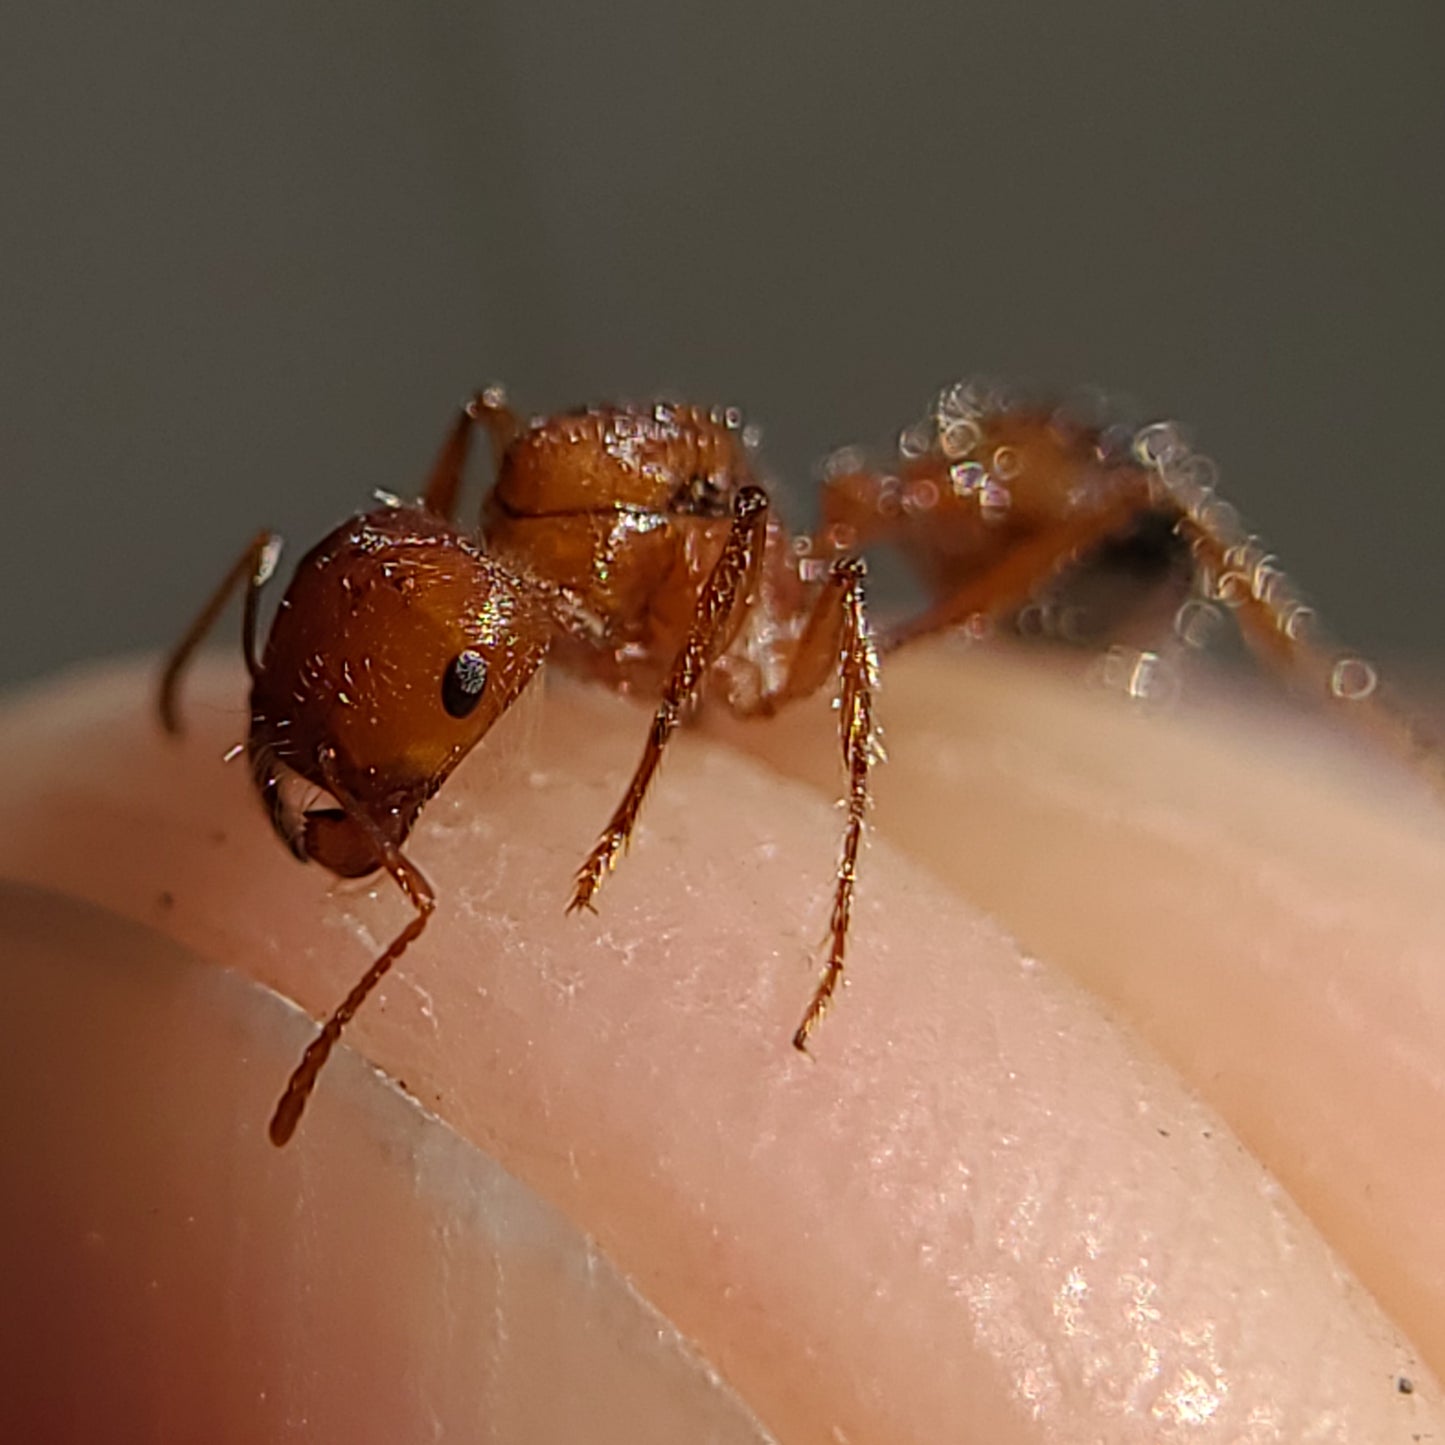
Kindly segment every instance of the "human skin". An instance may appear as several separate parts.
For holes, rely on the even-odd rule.
[[[1445,1427],[1436,1380],[1444,1251],[1427,1222],[1440,1211],[1444,970],[1439,970],[1441,829],[1384,767],[1365,787],[1293,722],[1142,717],[1030,666],[936,654],[895,660],[880,704],[893,762],[879,771],[876,839],[863,860],[847,988],[804,1059],[787,1045],[816,973],[839,824],[826,790],[837,755],[825,706],[728,734],[771,766],[693,732],[675,742],[632,851],[588,917],[563,914],[568,881],[636,759],[645,715],[596,689],[556,686],[461,769],[425,815],[407,850],[437,886],[438,917],[347,1035],[349,1043],[581,1230],[782,1441],[1401,1440]],[[169,1036],[190,1070],[147,1106],[96,1116],[80,1107],[102,1082],[71,1090],[57,1115],[34,1072],[64,1057],[75,1010],[25,995],[54,1033],[17,1052],[47,1128],[25,1135],[37,1155],[64,1139],[60,1186],[123,1193],[138,1216],[219,1160],[238,1216],[265,1189],[291,1201],[238,1239],[216,1217],[223,1301],[144,1315],[149,1355],[189,1357],[214,1388],[189,1403],[218,1439],[276,1438],[254,1401],[256,1379],[323,1438],[412,1439],[494,1388],[483,1370],[445,1370],[414,1391],[391,1387],[387,1351],[420,1360],[457,1351],[457,1300],[436,1309],[438,1242],[473,1227],[466,1215],[388,1238],[391,1194],[358,1184],[375,1118],[355,1102],[361,1070],[331,1065],[293,1143],[279,1155],[265,1139],[265,1115],[282,1079],[260,1053],[268,1026],[279,1058],[307,1036],[278,1009],[257,1039],[211,1020],[205,1039],[158,1030],[148,1046],[162,1075]],[[97,904],[325,1013],[407,915],[392,886],[348,887],[294,861],[265,826],[241,766],[219,761],[241,726],[239,672],[208,666],[188,694],[186,739],[161,739],[148,710],[149,674],[124,667],[33,692],[0,720],[0,875]],[[57,1339],[95,1308],[81,1269],[43,1269]],[[182,1121],[184,1146],[160,1150],[172,1176],[127,1178],[128,1131],[142,1154]],[[415,1155],[386,1135],[380,1156],[400,1196],[416,1183]],[[297,1332],[320,1273],[339,1324]],[[566,1390],[567,1379],[522,1375],[511,1386],[524,1400]],[[1083,973],[1132,1026],[1117,1021],[1063,969]],[[974,906],[972,880],[1029,953]],[[375,1276],[387,1278],[385,1325],[375,1315]],[[115,1398],[147,1408],[133,1377]],[[50,1244],[41,1209],[21,1216]],[[123,973],[105,999],[120,1014]]]

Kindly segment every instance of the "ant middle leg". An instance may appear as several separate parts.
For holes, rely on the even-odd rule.
[[[319,759],[324,782],[350,821],[367,836],[383,866],[412,904],[417,913],[361,978],[327,1020],[316,1038],[309,1044],[291,1076],[270,1120],[269,1135],[275,1146],[284,1146],[294,1133],[318,1077],[345,1028],[394,963],[423,932],[435,908],[435,896],[430,884],[418,868],[385,836],[367,812],[350,797],[336,775],[333,753],[325,749]]]
[[[665,748],[688,707],[694,702],[707,669],[729,646],[742,622],[762,559],[769,507],[765,491],[748,485],[737,492],[730,531],[721,554],[701,592],[686,642],[673,664],[640,761],[619,804],[590,854],[578,870],[568,912],[591,907],[595,896],[630,840],[643,801],[659,765]]]
[[[431,469],[422,497],[423,505],[430,511],[450,521],[454,519],[463,476],[470,452],[472,435],[477,425],[484,426],[491,437],[494,455],[498,461],[521,427],[521,420],[508,404],[504,387],[493,385],[476,394],[461,409]]]
[[[216,622],[236,588],[244,584],[246,588],[243,616],[242,645],[244,661],[254,681],[259,669],[256,645],[257,615],[260,592],[273,573],[280,553],[280,537],[271,531],[263,530],[256,535],[227,573],[169,657],[161,677],[157,697],[158,712],[165,731],[173,735],[181,733],[178,697],[181,678],[195,653]]]
[[[774,689],[746,705],[731,704],[740,716],[769,716],[782,705],[814,694],[836,675],[839,680],[839,738],[848,785],[845,822],[828,929],[829,957],[792,1041],[796,1049],[806,1052],[808,1038],[831,1004],[842,979],[856,883],[858,861],[870,798],[870,773],[881,754],[874,714],[874,695],[877,685],[877,660],[868,625],[866,607],[866,563],[859,557],[836,558],[815,600],[784,677]]]

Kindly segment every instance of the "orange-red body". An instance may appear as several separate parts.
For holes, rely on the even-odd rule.
[[[658,699],[643,755],[624,795],[574,879],[572,908],[588,907],[626,844],[668,741],[687,709],[708,694],[742,715],[765,715],[836,680],[847,800],[824,970],[793,1041],[801,1049],[835,993],[842,971],[876,741],[873,711],[876,657],[865,614],[860,548],[888,542],[908,556],[930,595],[927,607],[880,639],[883,651],[945,628],[1014,614],[1061,573],[1152,520],[1191,555],[1199,590],[1232,611],[1256,651],[1353,702],[1374,696],[1374,671],[1358,659],[1331,655],[1312,637],[1305,609],[1275,565],[1212,492],[1210,470],[1165,423],[1134,433],[1100,429],[1043,408],[1006,404],[974,386],[945,389],[921,429],[911,428],[890,464],[869,467],[852,455],[829,469],[818,536],[793,538],[773,515],[734,414],[668,404],[594,408],[523,423],[493,390],[464,408],[416,505],[383,504],[336,529],[300,562],[259,655],[256,645],[257,596],[274,563],[275,538],[263,532],[251,544],[174,653],[161,684],[160,715],[175,730],[178,678],[234,587],[246,585],[244,651],[253,678],[248,750],[257,786],[278,832],[297,855],[347,877],[386,869],[417,913],[331,1016],[292,1077],[271,1126],[277,1144],[289,1139],[328,1052],[368,993],[423,929],[435,903],[429,883],[402,849],[424,804],[520,694],[549,656],[616,689]],[[498,467],[476,533],[454,520],[462,472],[476,424],[491,432]]]
[[[534,676],[548,654],[616,688],[660,698],[643,757],[623,799],[574,880],[572,907],[588,907],[629,837],[666,743],[685,712],[711,684],[737,712],[764,712],[841,678],[843,748],[850,802],[835,896],[829,967],[798,1032],[799,1046],[830,998],[841,970],[873,748],[871,651],[864,617],[861,564],[844,557],[805,580],[803,556],[771,513],[733,416],[672,405],[596,408],[522,425],[495,394],[483,394],[463,411],[418,505],[383,504],[336,529],[301,560],[258,656],[255,600],[274,559],[274,537],[258,535],[174,654],[161,685],[161,717],[175,728],[177,686],[189,657],[235,585],[247,584],[245,654],[253,678],[248,753],[257,787],[278,833],[297,856],[350,878],[385,868],[413,903],[417,914],[331,1017],[297,1069],[271,1124],[276,1143],[289,1138],[330,1049],[367,994],[422,930],[435,904],[431,887],[402,849],[423,806]],[[490,428],[498,457],[480,534],[458,527],[453,517],[470,437],[478,421]]]

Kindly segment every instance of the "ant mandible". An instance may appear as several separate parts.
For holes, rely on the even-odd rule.
[[[1233,611],[1245,640],[1271,665],[1320,685],[1325,695],[1356,704],[1416,760],[1435,748],[1382,699],[1372,667],[1315,637],[1312,616],[1276,564],[1214,495],[1209,462],[1189,451],[1170,424],[1110,429],[965,384],[944,389],[921,427],[908,428],[890,466],[868,467],[852,452],[837,455],[826,476],[819,533],[790,537],[754,474],[737,413],[668,404],[598,407],[523,423],[494,387],[465,404],[415,505],[389,501],[337,528],[301,561],[258,656],[258,595],[274,569],[279,539],[258,533],[172,654],[161,681],[158,709],[167,731],[178,732],[178,685],[188,661],[236,588],[244,585],[243,652],[252,682],[247,756],[276,831],[296,855],[349,878],[386,870],[416,913],[330,1016],[292,1074],[269,1125],[274,1144],[287,1143],[338,1037],[383,976],[424,930],[435,905],[433,889],[402,848],[421,810],[549,657],[620,690],[660,697],[642,756],[618,806],[576,875],[569,910],[588,908],[627,844],[669,738],[704,693],[742,716],[765,716],[836,679],[847,801],[823,970],[792,1041],[802,1051],[841,980],[872,768],[881,755],[874,718],[877,655],[944,629],[1013,615],[1069,567],[1154,518],[1187,545],[1196,588]],[[930,591],[928,606],[873,642],[867,617],[861,548],[882,541],[900,547]],[[497,464],[478,537],[458,528],[454,511],[476,425],[489,431]]]

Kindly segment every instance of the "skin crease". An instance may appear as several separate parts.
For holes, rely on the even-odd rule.
[[[348,1040],[590,1233],[636,1287],[680,1327],[782,1441],[1403,1440],[1445,1427],[1430,1369],[1328,1252],[1352,1259],[1388,1309],[1418,1318],[1445,1264],[1410,1206],[1442,1195],[1428,1132],[1439,1115],[1439,1067],[1426,1047],[1445,983],[1419,965],[1410,1004],[1349,982],[1368,908],[1390,959],[1425,960],[1439,931],[1415,880],[1441,853],[1424,816],[1399,818],[1334,781],[1335,765],[1293,755],[1302,824],[1275,838],[1208,769],[1227,761],[1270,799],[1280,755],[1261,729],[1225,723],[1240,746],[1204,760],[1187,727],[1131,715],[1025,667],[987,663],[974,713],[953,715],[959,658],[895,659],[881,705],[894,765],[879,772],[879,835],[864,861],[847,990],[806,1061],[786,1046],[816,968],[838,823],[829,801],[693,734],[676,743],[631,854],[588,919],[562,916],[568,880],[636,757],[646,720],[636,708],[594,690],[561,685],[509,723],[517,738],[469,761],[429,809],[408,850],[438,886],[439,916]],[[148,675],[120,670],[34,693],[0,721],[0,874],[90,899],[247,971],[324,1013],[406,915],[392,888],[343,888],[286,856],[220,752],[237,737],[238,671],[210,668],[188,695],[189,736],[168,746],[146,712]],[[1261,849],[1288,881],[1299,928],[1273,914],[1263,987],[1230,962],[1228,996],[1198,1004],[1190,1047],[1200,1088],[1238,1067],[1230,1040],[1279,983],[1298,1017],[1323,1012],[1325,1023],[1257,1038],[1247,1088],[1219,1090],[1218,1107],[1257,1104],[1240,1133],[1267,1142],[1268,1100],[1289,1104],[1275,1130],[1328,1188],[1298,1191],[1312,1224],[1164,1065],[1050,964],[1025,956],[963,897],[970,872],[947,861],[973,855],[1019,937],[1094,936],[1123,994],[1146,1001],[1170,932],[1146,917],[1150,864],[1169,829],[1229,863],[1231,835]],[[797,772],[837,762],[827,709],[818,705],[741,738]],[[1124,924],[1107,889],[1093,910],[1057,821],[1080,806],[1110,837],[1098,874],[1128,879]],[[1304,925],[1340,906],[1331,843],[1368,825],[1376,891],[1331,932]],[[1017,756],[1035,749],[1032,793],[969,786],[988,718]],[[1418,1131],[1369,1157],[1375,1211],[1345,1208],[1361,1164],[1360,1089],[1389,1089],[1365,1114]],[[345,1088],[328,1074],[282,1165],[254,1121],[255,1172],[304,1165]],[[937,785],[914,811],[953,824],[932,842],[888,777],[918,791],[909,728],[921,737]],[[1319,1066],[1316,1044],[1343,1020],[1360,1073]],[[1028,861],[1032,887],[998,888],[994,852]],[[1156,770],[1190,780],[1178,796],[1132,789]],[[1230,875],[1191,874],[1196,894],[1220,893]],[[1230,893],[1231,928],[1253,902]]]

